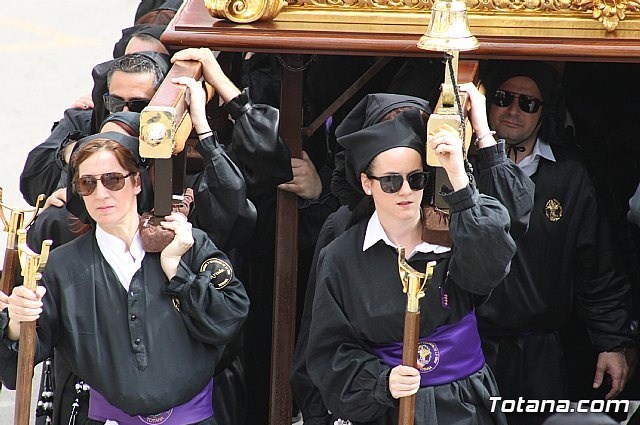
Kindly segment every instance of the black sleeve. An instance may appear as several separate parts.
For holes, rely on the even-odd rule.
[[[586,191],[584,195],[591,198],[589,202],[593,208],[583,208],[582,226],[578,236],[575,270],[577,271],[576,282],[576,295],[577,311],[586,326],[593,345],[598,352],[617,350],[632,345],[630,330],[631,306],[631,289],[629,279],[616,269],[608,222],[596,204],[594,192]]]
[[[248,200],[244,178],[238,168],[229,157],[214,137],[210,136],[200,141],[196,146],[204,161],[204,169],[193,185],[194,195],[194,202],[190,211],[189,219],[196,227],[205,231],[216,245],[225,251],[239,246],[249,239],[253,231],[256,220],[256,210],[252,202]]]
[[[91,115],[92,111],[73,108],[66,110],[62,119],[53,127],[52,132],[45,141],[29,152],[22,172],[20,176],[20,189],[25,200],[31,205],[35,205],[38,195],[43,194],[48,197],[57,189],[66,185],[66,166],[61,155],[61,149],[71,140],[78,140],[89,134]]]
[[[452,279],[461,287],[467,291],[477,295],[488,295],[506,276],[510,268],[510,263],[516,251],[516,245],[509,233],[509,227],[510,219],[505,207],[497,200],[489,196],[481,194],[469,185],[464,188],[455,192],[443,193],[443,198],[450,206],[451,217],[450,224],[450,231],[453,242],[452,254],[449,266],[449,272]]]
[[[530,214],[533,208],[535,186],[532,180],[514,163],[508,159],[505,153],[505,143],[502,141],[495,145],[478,150],[477,165],[477,186],[481,193],[495,198],[505,206],[509,214],[511,222],[510,231],[512,237],[516,240],[524,235],[528,228]]]
[[[183,256],[180,262],[177,273],[170,281],[164,292],[168,295],[177,297],[180,304],[180,310],[186,326],[193,338],[212,345],[223,345],[229,343],[238,333],[248,314],[249,300],[242,283],[237,279],[230,261],[225,254],[216,247],[206,234],[198,229],[193,229],[194,237],[194,245]]]
[[[250,197],[273,189],[277,185],[292,180],[291,159],[287,146],[279,137],[279,110],[270,106],[261,104],[253,104],[249,97],[249,90],[245,89],[242,93],[226,104],[225,108],[235,121],[231,139],[231,145],[226,147],[230,156],[239,167],[245,179]]]

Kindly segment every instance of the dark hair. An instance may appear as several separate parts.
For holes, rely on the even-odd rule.
[[[413,109],[417,109],[424,121],[425,127],[429,118],[429,113],[422,109],[418,108],[414,106],[403,106],[394,109],[390,111],[381,118],[379,122],[391,120],[397,117],[400,113],[404,111]]]
[[[173,19],[176,14],[176,11],[167,9],[161,9],[157,10],[154,10],[144,15],[134,22],[137,24],[147,24],[168,25],[171,20]]]
[[[113,140],[100,138],[98,139],[94,139],[80,146],[71,159],[71,165],[74,171],[73,178],[74,183],[79,177],[79,166],[93,154],[100,151],[111,151],[114,155],[121,166],[128,172],[140,172],[139,166],[137,165],[136,160],[132,152],[126,147]]]
[[[107,87],[109,87],[113,74],[117,71],[128,73],[148,73],[153,75],[153,83],[154,89],[157,89],[160,85],[164,77],[163,73],[159,66],[151,59],[144,55],[136,53],[131,53],[114,60],[107,73]]]

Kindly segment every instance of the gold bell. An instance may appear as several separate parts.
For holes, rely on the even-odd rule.
[[[477,39],[471,34],[468,23],[467,16],[467,11],[465,2],[460,0],[437,0],[433,6],[431,12],[431,20],[428,28],[425,34],[419,40],[417,47],[425,50],[449,52],[450,51],[465,51],[477,49],[479,46]]]

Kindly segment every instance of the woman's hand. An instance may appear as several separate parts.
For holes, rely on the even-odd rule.
[[[37,320],[42,312],[43,305],[42,298],[46,292],[46,288],[42,286],[38,286],[35,292],[23,286],[18,286],[13,289],[12,293],[8,298],[9,327],[7,336],[12,340],[18,340],[20,333],[20,322],[31,322]]]
[[[198,134],[200,134],[211,131],[208,121],[207,121],[205,108],[206,102],[206,93],[201,83],[190,77],[183,76],[171,79],[173,83],[186,86],[189,94],[189,111],[195,129]]]
[[[420,374],[417,368],[400,365],[393,368],[389,376],[389,389],[392,396],[396,399],[413,395],[417,392],[420,387]]]
[[[464,167],[464,159],[462,149],[462,143],[457,130],[445,125],[437,130],[434,134],[427,135],[427,146],[435,151],[439,158],[440,163],[446,171],[454,191],[460,190],[469,184],[469,180]]]
[[[174,54],[171,60],[172,64],[177,60],[190,60],[199,61],[203,67],[203,74],[206,82],[213,86],[216,91],[225,103],[230,101],[241,93],[239,89],[233,84],[222,70],[213,53],[210,48],[188,48]]]
[[[161,253],[161,265],[166,276],[171,280],[177,272],[177,268],[182,255],[190,249],[194,242],[192,231],[192,225],[183,214],[174,212],[170,215],[165,217],[165,221],[161,222],[162,227],[166,229],[171,230],[175,233],[174,239],[165,247]]]

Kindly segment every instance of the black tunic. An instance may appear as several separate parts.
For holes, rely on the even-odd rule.
[[[228,259],[200,230],[193,229],[195,244],[183,256],[176,276],[168,282],[160,266],[160,254],[147,253],[126,292],[113,271],[100,252],[93,231],[51,252],[42,280],[47,289],[42,316],[38,323],[36,363],[42,361],[56,349],[56,358],[106,398],[113,405],[132,415],[146,415],[166,410],[190,400],[209,382],[225,345],[236,335],[248,312],[248,300],[241,282],[236,279]],[[0,365],[3,380],[12,378],[17,362],[17,352],[12,361]],[[18,344],[9,341],[3,333],[4,344],[0,344],[0,357],[4,358],[8,350],[15,349]],[[229,279],[225,287],[217,289],[223,278]],[[7,309],[2,314],[7,319]]]
[[[557,332],[566,324],[574,306],[588,330],[593,344],[597,351],[609,351],[622,348],[632,342],[627,334],[629,315],[629,281],[615,272],[607,227],[596,201],[595,190],[584,167],[573,152],[553,146],[556,162],[541,158],[537,172],[532,176],[536,186],[535,201],[528,233],[517,241],[518,251],[512,262],[511,270],[504,283],[495,290],[489,300],[478,311],[479,325],[488,362],[495,371],[503,395],[533,398],[566,398],[565,365]]]
[[[497,198],[508,210],[511,222],[510,233],[514,239],[521,237],[526,231],[533,204],[534,185],[532,181],[512,162],[505,156],[504,141],[496,145],[478,150],[473,160],[477,180],[480,192]],[[351,211],[345,205],[328,217],[318,238],[305,298],[303,315],[292,366],[291,381],[293,393],[305,419],[310,425],[330,423],[330,418],[327,414],[327,410],[318,391],[308,375],[306,368],[306,356],[313,299],[315,294],[317,261],[320,250],[345,231],[351,219]]]
[[[387,379],[390,368],[371,352],[372,345],[403,341],[405,300],[398,272],[397,251],[381,241],[362,252],[367,223],[364,219],[322,250],[318,263],[318,275],[307,352],[307,369],[329,410],[338,416],[356,423],[387,424],[397,421],[396,403],[389,393]],[[459,322],[461,318],[473,310],[477,303],[489,294],[508,272],[510,261],[515,252],[515,244],[508,231],[510,219],[506,210],[496,199],[483,195],[468,187],[444,196],[451,207],[451,233],[454,245],[451,251],[443,253],[417,253],[409,261],[416,270],[424,270],[427,261],[437,260],[432,280],[421,303],[420,337],[429,336],[440,326]],[[479,372],[450,384],[419,389],[417,401],[417,424],[449,423],[454,418],[466,423],[503,423],[501,413],[490,414],[488,395],[497,393],[490,371],[484,367]],[[459,392],[466,393],[462,397],[470,401],[465,411]],[[441,295],[443,291],[448,294],[448,307],[443,304]],[[434,403],[437,409],[424,409]]]

